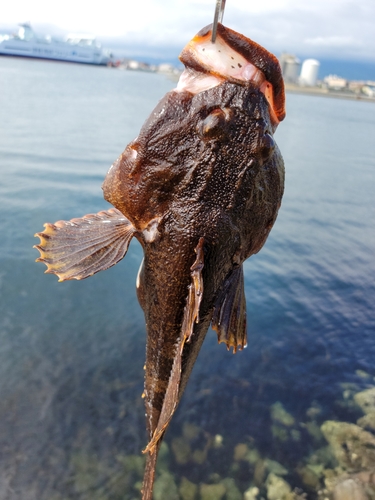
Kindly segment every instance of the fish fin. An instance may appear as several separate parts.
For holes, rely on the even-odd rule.
[[[178,399],[181,376],[182,362],[182,353],[181,342],[177,347],[175,356],[164,399],[157,426],[152,436],[143,453],[149,453],[153,454],[157,449],[158,444],[170,422],[178,403]]]
[[[204,238],[200,238],[199,242],[195,250],[197,257],[190,269],[191,271],[191,283],[189,286],[189,291],[186,305],[184,309],[184,315],[181,330],[181,335],[177,346],[173,364],[157,426],[150,441],[144,451],[145,452],[153,453],[159,441],[162,437],[171,419],[178,404],[182,365],[182,359],[183,349],[185,342],[190,340],[194,328],[194,324],[199,322],[199,309],[203,293],[203,284],[202,271],[204,264],[204,253],[203,248],[204,242]]]
[[[197,256],[195,261],[191,267],[191,283],[189,286],[189,293],[186,305],[184,311],[184,316],[182,324],[183,342],[190,340],[194,328],[194,324],[199,322],[199,309],[203,294],[203,285],[202,270],[204,266],[204,253],[203,248],[204,242],[204,238],[200,238],[199,242],[195,250]]]
[[[45,263],[47,267],[46,273],[56,274],[60,281],[75,279],[80,280],[113,266],[125,256],[131,239],[136,231],[134,227],[122,213],[115,208],[95,214],[88,214],[81,218],[76,218],[69,221],[58,221],[54,224],[48,223],[44,224],[45,230],[34,235],[40,238],[40,244],[33,247],[38,249],[41,255],[36,261]]]
[[[243,266],[241,265],[233,270],[231,274],[226,279],[216,301],[212,321],[212,327],[217,333],[219,343],[226,342],[228,351],[232,346],[234,354],[238,348],[241,350],[247,345],[246,324],[246,303],[244,285]]]
[[[142,491],[142,500],[152,500],[153,496],[153,487],[155,476],[155,472],[158,453],[161,442],[160,440],[156,446],[156,448],[153,453],[148,453],[146,459],[146,463],[145,467],[143,483],[141,493]]]

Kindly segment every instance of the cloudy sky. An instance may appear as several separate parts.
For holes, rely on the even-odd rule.
[[[212,22],[215,4],[215,0],[109,0],[98,2],[83,0],[9,0],[3,2],[0,14],[0,28],[16,28],[17,23],[28,21],[37,29],[62,34],[70,32],[80,32],[94,34],[108,45],[126,47],[128,52],[142,50],[155,57],[175,57],[187,41],[204,26]],[[314,0],[310,2],[293,0],[227,0],[224,21],[225,25],[248,36],[278,55],[283,51],[293,52],[302,57],[320,57],[354,60],[375,61],[375,0]]]

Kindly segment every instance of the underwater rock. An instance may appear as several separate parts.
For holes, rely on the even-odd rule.
[[[322,477],[324,468],[324,464],[308,464],[307,467],[312,471],[313,471],[316,476],[321,477]]]
[[[200,428],[197,426],[193,424],[186,422],[183,425],[182,434],[184,438],[190,442],[191,441],[197,438],[200,432]]]
[[[191,448],[189,442],[183,437],[177,437],[172,440],[171,446],[175,459],[178,464],[183,465],[187,464],[190,460],[192,455]]]
[[[301,433],[300,431],[296,429],[292,429],[290,433],[292,440],[296,442],[299,442],[301,438]]]
[[[333,496],[334,500],[369,500],[369,498],[365,492],[365,491],[361,484],[353,479],[345,479],[337,484],[334,489]]]
[[[355,394],[362,390],[358,384],[354,383],[345,382],[340,384],[342,391],[342,399],[334,402],[339,407],[340,407],[346,411],[352,412],[356,412],[358,409],[357,405],[354,400]]]
[[[255,466],[253,479],[255,484],[260,487],[263,483],[266,475],[266,465],[264,460],[261,459],[256,462],[256,466]]]
[[[329,445],[316,449],[308,458],[308,464],[311,468],[317,466],[322,470],[329,468],[334,468],[336,465],[336,460],[333,454],[331,447]],[[323,439],[324,437],[322,433]]]
[[[224,484],[220,483],[216,484],[201,484],[200,488],[200,492],[201,500],[222,500],[224,496],[226,493],[226,488]]]
[[[260,459],[261,461],[261,457],[260,454],[256,448],[251,448],[253,449],[249,449],[248,453],[246,454],[245,459],[248,463],[252,465],[257,464]]]
[[[213,448],[217,449],[223,446],[223,436],[222,436],[219,434],[218,434],[214,436],[213,444]]]
[[[286,429],[285,428],[278,425],[272,425],[271,427],[271,431],[274,438],[278,439],[283,442],[284,442],[288,440],[288,433]]]
[[[278,476],[288,475],[288,470],[282,465],[278,462],[273,460],[267,459],[264,460],[265,466],[268,471],[273,473]]]
[[[291,439],[292,440],[297,442],[300,441],[301,435],[300,431],[298,429],[292,428],[296,423],[295,418],[291,414],[286,411],[281,402],[275,402],[271,407],[271,418],[273,422],[271,426],[271,431],[274,438],[282,442],[285,442]]]
[[[261,458],[260,454],[256,448],[250,448],[246,443],[240,443],[235,446],[234,450],[233,461],[237,462],[242,460],[247,462],[252,465],[255,465]]]
[[[207,452],[214,442],[213,437],[204,432],[196,425],[189,423],[184,423],[182,431],[182,435],[173,439],[171,443],[171,448],[176,462],[180,465],[185,465],[190,462],[193,462],[201,466],[207,459]],[[199,443],[204,447],[195,449],[193,448]],[[222,443],[222,438],[220,435],[221,441]],[[220,447],[221,445],[216,446]]]
[[[153,492],[153,500],[179,500],[179,496],[177,486],[174,479],[173,475],[168,472],[163,471],[161,475],[155,480]]]
[[[128,495],[134,495],[134,498],[139,498],[139,494],[142,484],[141,480],[143,475],[144,463],[144,457],[140,455],[129,455],[117,454],[115,463],[110,462],[99,459],[96,453],[79,452],[72,455],[70,460],[69,467],[71,471],[71,479],[66,496],[56,497],[48,495],[48,500],[67,500],[73,498],[78,498],[94,500],[103,500],[109,498],[124,498],[124,492],[129,499],[133,497]],[[7,498],[3,497],[0,492],[0,499]]]
[[[207,448],[206,448],[202,450],[198,449],[193,451],[192,459],[196,464],[201,465],[206,461],[207,455]]]
[[[311,489],[317,490],[321,487],[320,479],[322,472],[322,467],[320,472],[318,466],[312,467],[308,465],[307,466],[297,467],[297,471],[304,485]]]
[[[371,375],[363,370],[358,369],[358,370],[355,371],[355,374],[360,377],[364,379],[368,379],[371,378]]]
[[[375,463],[375,436],[354,424],[344,422],[326,421],[321,427],[322,432],[329,443],[337,461],[345,469],[354,472],[373,468]]]
[[[161,474],[163,470],[164,471],[168,471],[169,469],[169,448],[166,442],[164,440],[161,444],[159,451],[158,459],[156,469],[159,474]],[[144,464],[144,462],[142,459],[142,464]]]
[[[295,495],[292,491],[290,486],[283,478],[279,477],[273,473],[270,473],[266,480],[267,494],[267,500],[295,500]]]
[[[70,467],[73,471],[73,480],[75,493],[80,494],[88,490],[93,490],[98,488],[98,482],[108,475],[108,471],[103,463],[101,463],[95,454],[90,454],[86,452],[82,452],[71,455]]]
[[[322,441],[323,437],[323,435],[319,426],[315,421],[311,421],[301,424],[307,431],[312,438],[317,442]]]
[[[225,478],[222,482],[226,489],[226,494],[225,499],[228,500],[243,500],[243,497],[240,491],[236,485],[234,479],[230,478]]]
[[[354,475],[354,479],[358,480],[359,481],[365,486],[371,490],[372,496],[374,499],[375,497],[375,463],[373,468],[369,471],[363,471],[358,473]]]
[[[325,482],[327,488],[333,495],[333,500],[375,500],[375,463],[374,466],[371,470],[357,473],[348,473],[339,468],[339,467],[331,471],[330,477],[327,477]]]
[[[375,412],[375,387],[359,392],[354,395],[354,399],[355,401],[365,414],[369,414]]]
[[[244,500],[257,500],[259,495],[260,491],[257,487],[250,487],[249,489],[245,491],[244,496]]]
[[[123,465],[124,469],[127,473],[134,472],[137,477],[141,478],[143,477],[143,473],[145,461],[144,456],[140,455],[117,455],[116,460]]]
[[[182,500],[196,500],[198,490],[198,486],[194,483],[188,480],[187,478],[183,477],[180,484],[179,491],[181,499]]]
[[[323,470],[324,482],[326,489],[327,492],[331,492],[332,493],[335,487],[338,482],[348,478],[348,474],[343,471],[340,467],[336,467],[336,469],[334,469],[328,468]]]
[[[281,402],[275,402],[271,407],[271,417],[274,422],[277,422],[282,424],[285,426],[290,427],[294,425],[295,424],[295,420],[293,416],[289,413],[286,411]]]
[[[245,460],[245,458],[248,452],[249,452],[249,448],[247,444],[243,443],[240,443],[236,445],[234,449],[234,453],[233,460],[236,461]]]
[[[212,472],[214,473],[209,474],[208,478],[209,484],[218,484],[221,480],[221,475],[216,472]]]
[[[365,429],[368,429],[375,430],[375,411],[372,412],[367,414],[359,419],[358,418],[357,425]]]
[[[322,410],[320,406],[315,402],[314,402],[311,407],[309,407],[306,411],[306,416],[310,418],[311,419],[313,419],[319,416],[322,412]]]
[[[375,430],[375,387],[359,392],[354,395],[354,400],[359,407],[361,408],[365,415],[357,420],[357,425],[365,429]]]

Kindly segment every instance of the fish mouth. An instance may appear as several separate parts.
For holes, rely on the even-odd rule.
[[[280,66],[276,57],[254,41],[218,23],[216,40],[213,44],[211,40],[212,24],[205,27],[186,45],[179,57],[186,68],[182,74],[175,91],[188,91],[194,94],[207,90],[227,81],[243,85],[251,83],[257,87],[265,96],[269,104],[271,120],[275,128],[285,117],[285,90]]]

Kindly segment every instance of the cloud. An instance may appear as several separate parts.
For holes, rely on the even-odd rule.
[[[371,60],[375,60],[375,0],[314,0],[314,2],[301,2],[297,0],[270,0],[258,2],[250,2],[246,0],[231,0],[227,2],[224,17],[224,24],[254,39],[276,54],[286,51],[293,52],[302,57],[353,57]],[[212,22],[216,0],[146,0],[120,3],[116,0],[106,0],[105,4],[85,0],[13,0],[7,2],[2,8],[0,23],[16,23],[28,20],[37,27],[43,24],[55,25],[66,32],[83,32],[95,34],[100,38],[111,39],[117,44],[121,43],[128,48],[141,45],[152,48],[153,53],[167,49],[177,54],[190,38],[204,26]]]
[[[362,45],[361,41],[358,40],[351,36],[321,36],[317,37],[304,39],[305,44],[317,47],[340,48],[346,48],[361,47]]]

